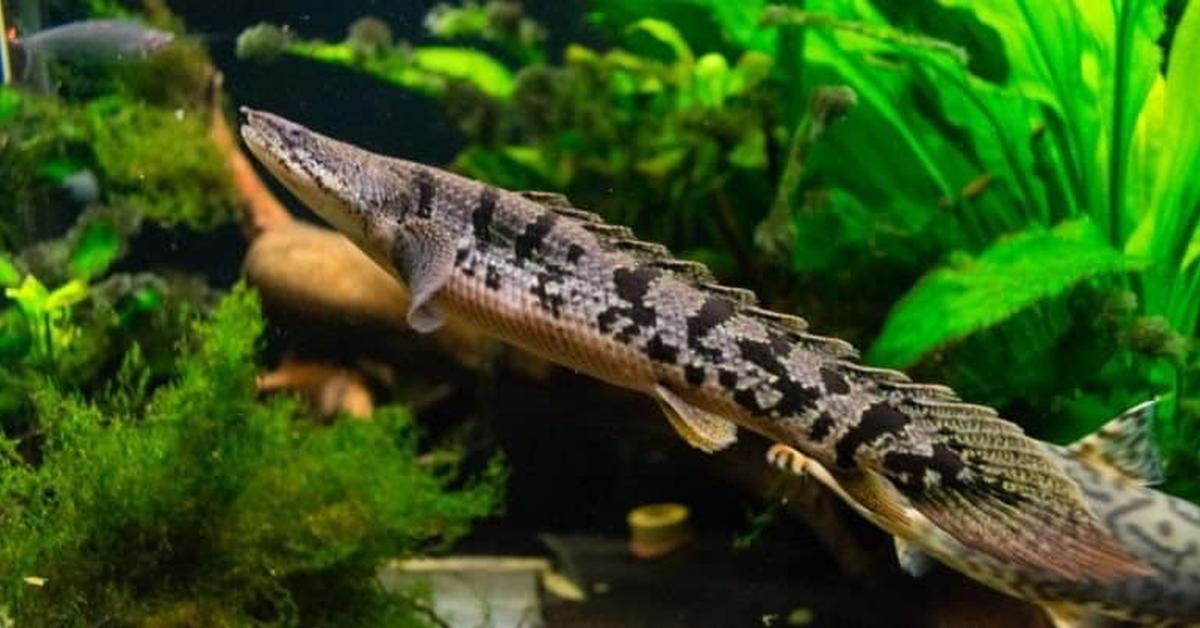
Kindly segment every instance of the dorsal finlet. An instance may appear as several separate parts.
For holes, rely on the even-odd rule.
[[[707,267],[702,263],[686,260],[670,258],[653,261],[654,266],[681,276],[698,283],[709,283],[715,281],[715,278]]]
[[[806,320],[798,316],[777,312],[756,306],[744,308],[743,313],[750,316],[763,319],[775,324],[780,325],[793,332],[802,334],[808,332],[808,324]]]
[[[753,306],[757,304],[757,297],[753,291],[741,288],[723,285],[710,282],[697,283],[698,288],[705,291],[725,297],[736,302],[740,305],[747,306]]]
[[[877,381],[891,383],[911,383],[909,376],[902,372],[892,369],[868,366],[854,362],[844,361],[839,363],[839,367],[860,374]]]
[[[623,251],[632,253],[655,260],[661,259],[666,260],[670,260],[670,250],[665,246],[660,244],[632,238],[611,239],[610,244]]]
[[[800,333],[797,337],[798,341],[804,344],[808,348],[820,352],[838,359],[855,359],[859,357],[858,350],[850,343],[842,339],[805,333]]]
[[[548,208],[572,208],[571,204],[569,200],[565,195],[555,192],[531,190],[525,191],[517,191],[516,194]]]
[[[1163,482],[1163,471],[1153,431],[1158,399],[1152,399],[1130,408],[1105,424],[1097,431],[1080,439],[1066,448],[1067,454],[1076,459],[1109,468],[1137,482],[1148,486]]]
[[[627,227],[620,225],[614,225],[610,223],[600,222],[584,222],[580,224],[583,228],[601,238],[608,239],[631,239],[633,235],[632,231]]]
[[[952,388],[939,384],[914,383],[910,382],[888,382],[884,384],[887,388],[901,391],[914,397],[926,397],[941,401],[957,402],[962,400]]]

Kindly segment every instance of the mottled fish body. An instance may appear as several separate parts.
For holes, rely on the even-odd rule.
[[[550,360],[657,399],[671,423],[689,443],[709,452],[734,442],[736,424],[796,448],[821,463],[871,515],[898,527],[910,509],[963,545],[999,559],[1079,580],[1106,581],[1148,571],[1119,547],[1090,511],[1077,485],[1042,447],[989,408],[963,403],[946,387],[911,383],[903,374],[861,366],[847,342],[809,334],[802,319],[757,308],[748,291],[716,285],[704,267],[672,258],[664,247],[634,239],[629,230],[572,207],[559,195],[508,192],[428,166],[378,155],[324,136],[272,114],[243,109],[247,120],[241,132],[252,153],[294,194],[408,286],[412,297],[408,321],[416,330],[435,330],[444,316],[455,317]]]
[[[14,41],[14,46],[24,54],[28,69],[31,59],[63,59],[69,61],[91,63],[111,63],[144,59],[173,42],[175,37],[173,33],[152,28],[133,21],[117,19],[95,19],[73,22],[45,29],[19,38]]]
[[[823,466],[788,447],[775,444],[768,453],[768,460],[784,469],[816,478],[860,513],[895,535],[897,555],[902,569],[915,577],[923,576],[936,560],[993,588],[1043,606],[1059,628],[1100,628],[1120,621],[1155,627],[1200,627],[1200,506],[1149,488],[1162,477],[1152,433],[1155,402],[1146,402],[1120,415],[1096,433],[1066,448],[1042,442],[1046,453],[1057,460],[1071,478],[1079,484],[1088,503],[1108,531],[1131,556],[1152,568],[1150,572],[1102,582],[1064,578],[1056,573],[1006,561],[966,546],[913,511],[906,512],[906,526],[878,519],[868,508],[857,502]]]

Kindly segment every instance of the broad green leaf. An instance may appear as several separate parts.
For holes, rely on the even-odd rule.
[[[385,81],[425,94],[438,95],[444,93],[448,80],[459,80],[471,84],[489,96],[504,99],[511,95],[514,84],[512,73],[491,55],[476,49],[461,47],[421,47],[406,51],[393,51],[382,57],[359,58],[349,44],[334,44],[318,41],[296,41],[289,44],[287,50],[291,54],[329,64],[361,69]]]
[[[934,350],[1005,321],[1024,309],[1061,293],[1085,279],[1119,271],[1123,266],[1123,256],[1107,245],[1102,234],[1085,218],[1061,224],[1052,230],[1034,228],[998,242],[979,256],[956,265],[935,270],[922,279],[892,310],[881,333],[869,351],[868,362],[895,368],[908,368]]]
[[[643,18],[630,25],[626,30],[626,37],[632,50],[639,53],[666,61],[690,65],[693,60],[693,53],[687,42],[677,29],[669,23],[662,20],[650,18]],[[649,40],[653,45],[641,45],[641,42]],[[659,50],[665,50],[668,54],[662,54]]]
[[[39,175],[55,183],[62,183],[66,178],[82,169],[82,165],[74,161],[67,158],[55,158],[43,164],[38,170]]]
[[[1200,2],[1188,2],[1176,32],[1166,78],[1162,128],[1169,135],[1168,148],[1162,152],[1151,203],[1152,211],[1146,214],[1143,226],[1130,244],[1136,252],[1154,261],[1146,283],[1146,306],[1148,311],[1164,314],[1180,329],[1191,332],[1196,324],[1188,302],[1196,300],[1194,288],[1180,271],[1192,268],[1200,254],[1200,244],[1196,230],[1200,220],[1200,191],[1194,183],[1195,173],[1200,170],[1200,90],[1196,90],[1196,77],[1200,75]]]
[[[488,95],[499,98],[507,98],[512,92],[514,81],[512,74],[506,67],[489,54],[472,48],[450,47],[422,47],[412,50],[412,63],[417,69],[434,74],[464,81],[472,84]]]
[[[15,288],[21,281],[21,273],[6,255],[0,255],[0,286],[7,288]]]
[[[79,279],[73,279],[49,293],[44,303],[44,309],[48,312],[65,309],[86,299],[88,295],[88,288],[86,283]]]
[[[1153,206],[1160,166],[1163,162],[1165,152],[1173,147],[1169,146],[1173,132],[1165,126],[1166,82],[1161,73],[1152,85],[1137,119],[1129,148],[1125,193],[1125,203],[1136,226],[1126,243],[1126,253],[1129,254],[1140,246],[1135,243],[1139,238],[1147,239],[1153,224]],[[1148,241],[1141,246],[1148,246]]]
[[[1070,188],[1057,191],[1054,195],[1071,200],[1092,216],[1114,244],[1123,242],[1133,228],[1135,211],[1124,206],[1127,174],[1127,161],[1138,115],[1156,78],[1161,61],[1157,41],[1163,29],[1163,0],[1114,0],[1110,2],[1032,2],[1028,0],[938,0],[944,6],[971,10],[996,31],[1003,43],[1011,71],[1003,86],[1044,107],[1058,162],[1054,165],[1061,174],[1053,184]]]
[[[698,105],[705,108],[716,108],[723,105],[727,97],[733,93],[732,76],[728,63],[724,57],[717,53],[710,53],[701,57],[696,63],[692,78],[692,92]]]
[[[26,275],[20,286],[7,288],[5,292],[6,296],[16,302],[26,316],[33,318],[38,318],[46,312],[45,303],[49,293],[45,287],[33,274]]]
[[[94,220],[85,226],[72,251],[68,260],[68,267],[73,277],[85,279],[89,279],[102,273],[120,254],[123,243],[121,235],[114,225],[104,220]]]
[[[742,139],[729,154],[730,163],[741,168],[754,169],[765,168],[767,164],[766,136],[762,131],[757,129],[744,135]]]
[[[766,4],[766,0],[657,0],[653,3],[642,0],[591,0],[589,18],[594,22],[617,32],[640,19],[651,18],[672,24],[681,32],[687,33],[693,48],[699,51],[728,51],[729,44],[744,50],[771,52],[775,45],[775,32],[758,26],[759,18]]]

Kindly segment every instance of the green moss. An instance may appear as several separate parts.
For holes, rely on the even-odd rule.
[[[7,192],[0,216],[7,227],[7,249],[20,249],[30,238],[37,239],[38,222],[61,203],[58,187],[64,165],[93,168],[100,183],[101,201],[134,212],[162,225],[205,229],[231,221],[238,208],[224,159],[209,139],[206,119],[194,111],[156,107],[117,96],[102,97],[83,106],[0,89],[7,114],[0,118],[0,188]],[[36,224],[20,227],[31,220]]]
[[[86,108],[85,117],[89,142],[108,188],[110,203],[126,206],[161,224],[169,226],[182,225],[194,228],[208,228],[230,221],[237,209],[224,159],[209,139],[205,120],[194,114],[170,111],[109,97],[92,103]]]
[[[383,625],[419,625],[413,601],[380,591],[373,574],[386,558],[441,546],[460,535],[471,520],[488,514],[498,505],[501,474],[495,465],[477,479],[446,488],[459,475],[451,469],[431,468],[418,461],[415,431],[403,409],[386,409],[371,423],[345,421],[327,428],[304,421],[300,403],[283,397],[260,403],[254,390],[255,349],[263,326],[256,296],[246,288],[236,288],[207,319],[195,323],[173,381],[147,395],[138,354],[130,358],[112,390],[88,398],[41,380],[32,386],[37,439],[7,441],[0,486],[0,606],[20,625],[91,625],[109,621],[121,626],[298,625]],[[16,453],[35,450],[36,458]]]

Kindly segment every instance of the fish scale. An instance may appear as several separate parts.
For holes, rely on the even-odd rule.
[[[1145,572],[1147,568],[1127,556],[1086,507],[1077,484],[1019,428],[985,407],[963,403],[946,387],[912,383],[900,373],[860,366],[853,347],[843,341],[809,334],[800,319],[759,309],[744,290],[711,285],[706,273],[670,257],[663,246],[633,240],[628,229],[603,223],[557,196],[509,192],[435,168],[375,154],[319,134],[272,114],[246,109],[242,134],[252,152],[284,185],[411,289],[410,322],[418,331],[434,330],[443,316],[460,318],[503,340],[581,372],[656,398],[679,433],[697,448],[712,452],[733,443],[737,425],[794,447],[828,467],[886,525],[904,527],[899,514],[912,507],[956,541],[991,556],[1081,580],[1107,580]]]

